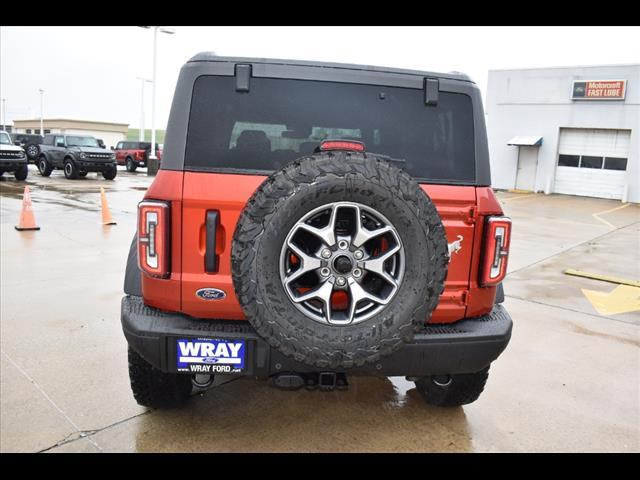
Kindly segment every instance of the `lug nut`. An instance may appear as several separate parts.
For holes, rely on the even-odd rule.
[[[344,277],[338,277],[336,280],[336,284],[340,286],[344,286],[346,283],[346,281]]]
[[[320,272],[322,276],[326,276],[325,277],[330,275],[330,269],[326,267],[325,267],[321,269]]]
[[[356,250],[354,253],[354,257],[359,260],[363,258],[364,254],[362,251],[363,250]]]
[[[324,258],[330,258],[332,253],[330,249],[326,248],[325,248],[321,251],[321,256]]]
[[[359,268],[355,268],[352,273],[354,277],[359,278],[362,274],[362,270],[359,269]]]
[[[338,245],[340,249],[344,250],[348,248],[348,242],[343,240],[339,242]]]

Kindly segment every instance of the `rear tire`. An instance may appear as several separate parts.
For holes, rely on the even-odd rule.
[[[53,166],[48,162],[44,156],[43,156],[38,159],[38,164],[37,162],[38,169],[41,175],[45,177],[49,177],[51,174],[53,170]]]
[[[188,400],[192,391],[191,377],[187,375],[165,373],[155,368],[144,359],[129,346],[128,353],[130,383],[133,395],[138,404],[148,407],[157,408],[168,408],[181,406]]]
[[[28,165],[25,164],[25,165],[20,168],[14,172],[14,177],[15,175],[16,180],[21,181],[27,180],[26,179],[28,175]]]
[[[425,377],[421,378],[415,382],[417,390],[422,394],[427,404],[438,406],[459,406],[471,403],[478,399],[484,389],[488,376],[489,366],[483,370],[477,373]]]
[[[129,157],[127,157],[126,162],[126,170],[129,172],[135,172],[138,166],[137,162],[135,162]]]
[[[71,159],[66,159],[64,162],[64,174],[66,178],[71,180],[76,179],[78,178],[79,170]]]
[[[116,165],[112,165],[114,166],[110,167],[102,172],[103,177],[107,180],[112,180],[116,177],[117,173],[117,169]]]

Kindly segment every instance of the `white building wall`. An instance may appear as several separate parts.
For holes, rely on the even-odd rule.
[[[518,135],[539,135],[543,137],[543,143],[539,150],[535,189],[543,192],[550,180],[552,192],[557,159],[560,128],[588,128],[627,129],[631,130],[630,148],[627,169],[628,201],[640,202],[640,65],[616,66],[559,68],[516,70],[497,70],[489,72],[486,109],[489,149],[491,161],[492,185],[496,188],[510,189],[515,187],[517,164],[518,147],[506,145],[510,139]],[[588,79],[627,79],[626,100],[571,100],[572,81]]]
[[[93,136],[102,139],[104,142],[106,147],[115,146],[118,142],[126,139],[126,135],[118,132],[111,132],[96,130],[54,128],[48,128],[44,130],[49,130],[51,134],[58,133],[62,133]],[[26,133],[26,128],[19,128],[12,131],[15,133]],[[31,128],[32,134],[36,131]]]

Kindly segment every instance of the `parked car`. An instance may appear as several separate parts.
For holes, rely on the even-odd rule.
[[[511,340],[512,320],[503,306],[502,281],[506,274],[511,226],[491,188],[487,139],[480,90],[466,75],[325,63],[220,57],[204,53],[190,60],[179,75],[166,134],[168,148],[163,164],[138,207],[138,227],[127,262],[121,311],[122,328],[129,346],[129,372],[134,398],[144,406],[181,405],[194,391],[209,388],[216,373],[268,379],[278,388],[318,387],[328,389],[345,385],[347,375],[406,376],[430,404],[444,407],[474,402],[484,389],[490,365]]]
[[[16,180],[22,181],[26,180],[28,173],[28,163],[26,154],[22,147],[13,144],[11,137],[6,131],[0,131],[0,177],[6,172],[13,172]]]
[[[26,153],[28,160],[35,163],[35,160],[38,156],[40,152],[39,146],[42,142],[44,136],[36,134],[16,133],[11,133],[12,142],[16,145],[18,145],[24,149]]]
[[[118,165],[126,165],[127,171],[134,172],[139,166],[146,167],[151,149],[151,142],[129,141],[122,141],[118,142],[114,150]],[[156,145],[156,156],[160,161],[162,157],[162,152],[157,143]]]
[[[101,172],[104,178],[111,181],[117,176],[117,169],[114,152],[100,148],[96,139],[90,136],[59,134],[46,134],[40,148],[40,153],[37,161],[37,165],[41,175],[49,177],[54,169],[63,169],[66,178],[73,179],[86,176],[88,172]]]

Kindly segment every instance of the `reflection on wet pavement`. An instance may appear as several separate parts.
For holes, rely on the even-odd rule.
[[[133,450],[141,452],[158,451],[183,451],[208,452],[215,445],[216,452],[338,452],[469,451],[472,445],[463,408],[440,409],[426,405],[416,390],[401,381],[399,388],[386,378],[350,377],[350,388],[346,391],[325,392],[301,390],[295,391],[281,391],[271,387],[265,382],[242,379],[215,388],[191,400],[187,409],[157,411],[135,418],[135,429],[115,429],[96,435],[96,442],[109,449],[114,441],[120,445],[134,441]]]

